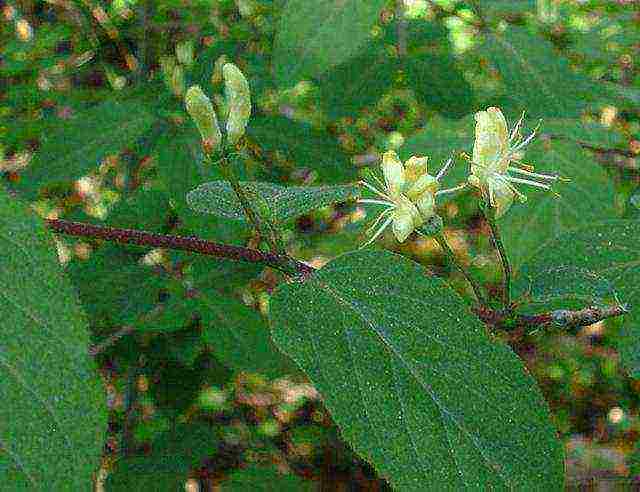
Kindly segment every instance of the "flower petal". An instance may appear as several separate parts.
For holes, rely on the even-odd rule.
[[[382,168],[387,188],[387,190],[391,196],[396,196],[400,194],[405,183],[405,174],[403,165],[395,151],[388,151],[383,154]]]

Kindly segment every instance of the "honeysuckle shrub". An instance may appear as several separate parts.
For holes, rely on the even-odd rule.
[[[355,465],[351,475],[382,481],[395,490],[561,489],[570,473],[580,394],[602,413],[611,440],[634,434],[637,427],[638,325],[639,225],[633,197],[637,195],[638,72],[631,61],[639,26],[625,3],[485,2],[212,0],[177,6],[174,2],[4,3],[0,73],[8,82],[1,104],[0,276],[2,280],[0,356],[3,419],[0,428],[0,488],[4,490],[170,490],[203,487],[307,490]],[[455,234],[471,230],[471,247]],[[586,349],[584,337],[599,339]]]

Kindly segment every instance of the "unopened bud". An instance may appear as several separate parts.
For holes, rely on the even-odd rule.
[[[201,135],[205,151],[210,154],[219,146],[222,138],[215,111],[210,100],[199,86],[191,86],[187,92],[185,98],[185,105],[187,111],[196,124]]]
[[[179,97],[183,96],[185,92],[185,84],[184,69],[179,65],[175,65],[172,76],[170,82],[170,86],[174,94]]]
[[[223,65],[223,75],[225,83],[225,95],[229,109],[229,113],[226,126],[227,138],[228,144],[235,145],[244,134],[251,112],[251,98],[249,85],[246,79],[238,67],[230,63]]]
[[[173,69],[175,68],[176,63],[176,59],[172,56],[165,55],[160,57],[160,65],[163,75],[168,82],[173,73]]]
[[[219,83],[223,81],[223,75],[222,70],[224,65],[228,63],[228,59],[226,55],[221,55],[216,61],[213,68],[213,72],[211,77],[211,81],[213,85],[217,85]]]
[[[194,59],[194,52],[193,45],[191,41],[185,41],[176,45],[176,55],[179,63],[189,68],[193,63]]]

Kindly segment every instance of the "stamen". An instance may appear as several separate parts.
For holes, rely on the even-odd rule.
[[[517,188],[510,183],[508,182],[511,180],[518,179],[516,178],[512,178],[508,177],[500,176],[499,179],[501,183],[505,185],[509,189],[517,196],[522,203],[526,202],[527,198],[524,194],[520,192]]]
[[[358,203],[376,204],[383,205],[390,207],[395,207],[395,204],[392,202],[385,201],[373,199],[358,199],[357,202]]]
[[[525,116],[525,112],[524,109],[520,118],[516,124],[509,138],[510,142],[514,140],[514,138],[520,133],[518,133]]]
[[[388,226],[392,221],[394,217],[389,217],[383,224],[374,236],[373,236],[365,243],[360,247],[363,248],[367,246],[376,240]]]
[[[508,170],[519,174],[532,177],[549,180],[554,181],[558,180],[561,177],[558,175],[548,175],[530,172],[517,168],[513,167],[509,167]]]
[[[444,177],[449,170],[453,162],[453,157],[450,157],[445,164],[437,174],[435,178],[437,182],[438,181],[443,177]]]
[[[435,194],[436,197],[439,196],[452,193],[465,189],[467,186],[467,184],[462,184],[455,187],[448,189],[437,191]]]
[[[511,150],[512,152],[516,152],[520,150],[529,144],[533,139],[536,136],[537,126],[532,133],[526,138],[521,142],[512,147]]]
[[[364,186],[375,194],[390,201],[393,201],[392,198],[387,195],[379,190],[368,183],[364,181],[361,181],[358,183]]]
[[[548,190],[552,189],[549,185],[530,180],[522,179],[509,176],[506,176],[505,179],[512,182],[529,185],[532,186]]]
[[[386,216],[394,211],[394,209],[387,209],[380,214],[372,224],[372,225],[367,228],[366,233],[369,234],[380,222]]]

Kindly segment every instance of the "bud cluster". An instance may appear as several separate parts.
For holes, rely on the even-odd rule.
[[[222,76],[224,80],[224,105],[227,110],[225,131],[227,145],[236,145],[245,132],[252,111],[250,88],[246,79],[238,67],[231,63],[225,63],[222,67]],[[222,134],[218,122],[216,112],[210,99],[199,86],[191,86],[187,92],[185,99],[186,110],[194,121],[202,137],[203,147],[208,154],[213,153],[222,143]]]

